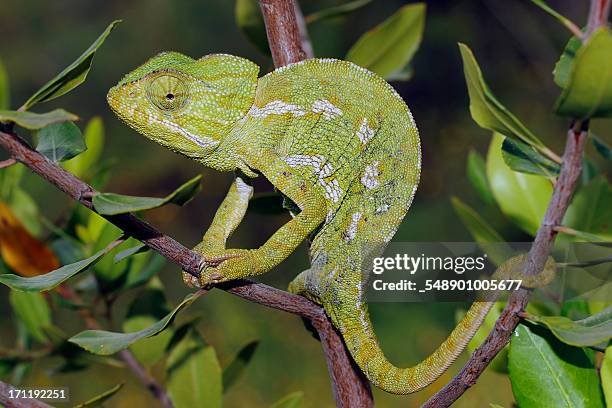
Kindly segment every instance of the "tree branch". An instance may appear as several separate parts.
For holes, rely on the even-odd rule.
[[[16,388],[9,384],[0,381],[0,406],[3,406],[7,408],[53,408],[47,404],[36,399],[28,399],[22,398],[16,399],[10,398],[11,392],[16,390]]]
[[[318,333],[321,340],[331,378],[334,397],[339,407],[368,407],[373,406],[371,391],[368,383],[352,360],[340,336],[321,307],[300,296],[247,280],[239,280],[217,286],[221,289],[252,302],[298,315],[309,320]],[[9,126],[0,124],[0,145],[11,154],[12,158],[23,164],[72,198],[93,211],[91,197],[97,193],[93,188],[31,148],[28,144],[16,135]],[[261,0],[261,6],[265,16],[270,45],[277,67],[306,58],[306,53],[301,49],[302,37],[307,38],[307,34],[300,36],[295,11],[297,6],[290,0]],[[147,223],[130,214],[122,214],[113,216],[102,216],[122,230],[126,235],[134,237],[194,276],[199,276],[198,263],[200,256],[170,237],[161,233]],[[139,372],[122,356],[124,360],[140,377]],[[90,325],[92,318],[83,316]]]
[[[542,271],[553,247],[557,232],[556,228],[562,221],[568,207],[582,169],[582,158],[588,131],[588,121],[573,121],[568,132],[561,171],[542,222],[530,249],[524,269],[525,274],[534,275]],[[529,301],[531,291],[527,289],[520,289],[512,294],[494,327],[480,347],[475,350],[462,370],[443,388],[428,400],[422,407],[448,407],[455,401],[470,387],[475,384],[477,380],[492,360],[509,342],[512,334],[520,321],[520,316]],[[609,17],[611,0],[592,0],[590,10],[585,40],[599,27],[606,24]]]

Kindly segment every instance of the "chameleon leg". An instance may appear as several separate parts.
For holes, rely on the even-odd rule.
[[[241,222],[247,210],[248,203],[253,194],[253,187],[245,182],[242,177],[237,176],[230,188],[224,200],[218,209],[212,222],[209,228],[204,235],[202,240],[193,250],[205,256],[210,256],[225,252],[226,241]],[[199,286],[198,279],[183,271],[183,279],[189,286]]]
[[[261,247],[251,250],[237,250],[227,249],[225,253],[216,258],[208,259],[211,263],[208,265],[204,264],[201,270],[200,284],[204,285],[253,276],[265,273],[281,262],[294,251],[297,246],[302,242],[324,221],[326,214],[326,202],[314,187],[299,178],[286,163],[278,160],[269,167],[265,175],[281,192],[287,196],[301,208],[301,212],[294,218],[277,230]]]

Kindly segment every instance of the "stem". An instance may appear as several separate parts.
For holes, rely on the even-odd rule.
[[[572,123],[568,132],[561,171],[543,220],[530,249],[524,269],[525,274],[534,275],[542,271],[545,263],[551,251],[562,220],[569,205],[582,169],[582,158],[586,141],[588,136],[588,121],[577,121]],[[494,327],[480,347],[477,348],[463,368],[447,385],[428,400],[422,407],[448,407],[455,401],[470,387],[474,384],[493,358],[508,344],[512,334],[520,321],[520,315],[528,303],[531,293],[529,289],[521,289],[512,294]],[[611,0],[592,0],[590,9],[585,41],[599,27],[606,24],[609,16]]]

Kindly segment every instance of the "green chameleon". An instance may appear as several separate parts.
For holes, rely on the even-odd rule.
[[[476,301],[445,342],[425,360],[412,368],[397,368],[385,358],[373,331],[363,293],[365,284],[361,270],[373,253],[379,253],[392,238],[409,208],[417,187],[421,164],[420,140],[412,115],[402,99],[388,83],[373,73],[350,62],[330,59],[313,59],[285,66],[258,79],[259,67],[251,61],[231,55],[215,54],[196,60],[178,53],[160,53],[126,76],[109,91],[107,99],[114,112],[131,127],[159,144],[219,171],[237,171],[237,176],[196,251],[204,255],[200,281],[195,283],[187,274],[187,281],[199,286],[263,274],[287,258],[301,242],[310,237],[311,268],[298,275],[288,289],[322,305],[341,334],[354,360],[373,384],[391,393],[406,394],[420,390],[441,375],[462,351],[482,322],[492,303]],[[253,192],[249,179],[262,175],[299,208],[299,212],[257,250],[225,249],[226,241],[242,220]]]

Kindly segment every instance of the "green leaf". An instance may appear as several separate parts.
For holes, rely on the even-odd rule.
[[[511,170],[503,161],[501,149],[504,137],[494,133],[487,156],[487,174],[492,192],[503,213],[507,216],[519,227],[531,235],[535,234],[542,220],[552,193],[552,187],[549,181],[541,177],[516,172]]]
[[[128,311],[127,316],[123,323],[122,328],[124,332],[133,332],[144,330],[155,323],[169,313],[169,309],[167,305],[167,301],[161,286],[157,287],[157,282],[152,282],[145,290],[140,292],[138,296],[131,304]],[[172,338],[174,330],[170,327],[155,336],[138,341],[130,346],[130,350],[138,361],[148,368],[152,366],[165,356],[166,352],[166,348]]]
[[[538,408],[558,407],[593,408],[603,407],[598,377],[593,365],[583,349],[569,346],[559,342],[553,337],[547,336],[545,331],[520,324],[512,337],[509,355],[509,369],[513,392],[519,406],[523,407]]]
[[[571,71],[574,59],[578,50],[582,45],[582,40],[574,36],[570,38],[564,50],[553,71],[553,78],[555,83],[561,88],[566,88],[569,81]]]
[[[186,336],[171,350],[166,366],[168,395],[176,408],[188,408],[200,406],[205,402],[206,408],[220,408],[222,404],[222,388],[221,369],[214,348],[206,344],[194,330]]]
[[[10,103],[10,89],[8,75],[7,71],[1,59],[0,62],[0,111],[3,110],[9,109]]]
[[[143,253],[149,250],[150,249],[147,245],[143,244],[142,244],[137,245],[137,246],[129,248],[120,252],[114,256],[114,262],[116,263],[120,262],[124,259],[137,254]]]
[[[47,338],[43,328],[51,325],[51,312],[46,300],[40,293],[25,292],[17,290],[11,290],[9,294],[9,300],[14,313],[23,324],[30,335],[36,340],[42,343],[46,342]]]
[[[571,30],[576,28],[576,24],[566,17],[562,15],[548,5],[545,1],[541,0],[531,0],[533,3],[549,14],[555,18],[563,25],[567,27]]]
[[[271,405],[270,408],[302,408],[304,404],[304,395],[302,391],[298,391],[287,395]]]
[[[264,20],[257,0],[237,0],[235,7],[235,17],[236,23],[239,28],[251,43],[261,52],[265,55],[271,55],[268,43]]]
[[[77,116],[62,109],[55,109],[55,110],[41,114],[37,113],[6,110],[0,110],[0,122],[13,122],[24,128],[34,130],[40,129],[53,124],[69,121],[75,121],[79,119]]]
[[[513,170],[519,172],[544,176],[550,178],[557,177],[560,171],[560,165],[544,156],[529,145],[514,139],[509,138],[505,138],[502,147],[502,156],[505,163]]]
[[[223,371],[223,389],[225,393],[233,385],[234,385],[243,373],[254,354],[260,342],[256,340],[251,342],[246,345],[238,352],[236,356]]]
[[[609,341],[612,337],[612,306],[611,306],[596,314],[581,320],[573,321],[566,317],[560,316],[543,316],[529,315],[528,319],[545,326],[560,340],[567,344],[580,347],[594,346]]]
[[[601,378],[602,382],[602,386],[605,398],[606,406],[611,407],[612,405],[612,346],[608,346],[606,350],[602,364],[600,370]]]
[[[494,246],[480,245],[485,247],[490,258],[495,263],[500,265],[507,260],[512,252],[511,248],[506,244],[502,236],[496,231],[475,211],[456,197],[452,197],[451,201],[455,211],[476,242],[480,244],[485,244],[494,243]]]
[[[121,289],[126,290],[140,286],[146,283],[159,272],[166,262],[166,258],[156,253],[155,253],[150,261],[140,269],[138,269],[131,267],[126,278],[126,282]]]
[[[483,201],[488,204],[494,204],[495,202],[489,184],[486,173],[486,168],[484,159],[479,153],[471,149],[468,156],[467,171],[467,175],[468,179]]]
[[[72,158],[76,156],[87,149],[80,130],[73,122],[64,122],[47,126],[36,132],[38,139],[37,151],[42,154],[53,162],[58,162]]]
[[[464,73],[470,100],[470,112],[473,119],[480,127],[500,133],[508,137],[513,137],[522,141],[541,150],[545,148],[544,144],[518,119],[504,106],[497,100],[485,82],[483,78],[481,70],[470,48],[466,44],[459,43],[461,55],[463,61]]]
[[[56,98],[70,91],[82,83],[86,78],[91,67],[92,61],[96,52],[113,29],[121,20],[115,20],[105,30],[90,46],[84,53],[71,64],[62,71],[54,78],[48,82],[36,92],[26,101],[22,107],[25,110],[40,102],[51,100]]]
[[[84,402],[76,405],[74,408],[90,408],[99,407],[103,406],[104,401],[105,402],[117,393],[123,386],[123,384],[119,384]]]
[[[305,17],[305,22],[309,24],[327,19],[343,16],[361,8],[372,2],[372,0],[355,0],[336,6],[327,8],[313,13]]]
[[[558,115],[581,119],[597,117],[612,117],[612,68],[610,64],[612,57],[612,30],[606,27],[596,30],[586,42],[576,53],[567,85],[556,103],[555,110]]]
[[[88,258],[77,262],[60,267],[60,268],[45,274],[32,277],[23,277],[13,274],[6,274],[0,275],[0,283],[4,284],[14,289],[25,291],[30,291],[39,292],[51,290],[63,282],[90,267],[107,253],[106,249],[100,251]]]
[[[121,333],[99,330],[86,330],[70,338],[69,341],[74,343],[92,353],[102,355],[108,355],[113,354],[126,348],[140,340],[151,337],[156,335],[168,327],[177,313],[182,309],[190,304],[205,292],[200,291],[189,295],[173,310],[161,320],[143,330],[131,333]]]
[[[604,159],[608,160],[612,160],[612,147],[608,146],[604,141],[595,135],[591,133],[589,133],[594,146],[597,151]]]
[[[97,116],[88,121],[84,131],[84,138],[87,150],[78,156],[63,163],[64,168],[79,178],[84,178],[88,175],[90,175],[93,168],[97,163],[101,155],[104,144],[104,127],[102,119]]]
[[[389,18],[360,37],[348,52],[345,59],[370,70],[386,78],[403,69],[409,63],[419,47],[421,42],[425,24],[425,17],[426,7],[424,3],[414,3],[402,7]]]
[[[163,198],[141,197],[122,195],[111,193],[106,193],[96,194],[93,198],[93,204],[95,209],[99,214],[110,215],[114,215],[124,213],[141,211],[156,208],[171,203],[181,206],[190,201],[199,190],[202,176],[198,175],[182,185],[169,195]]]
[[[574,229],[580,231],[600,236],[604,240],[612,241],[612,231],[610,231],[610,220],[612,220],[612,187],[603,175],[599,175],[578,191],[574,197],[564,217],[563,225]]]

